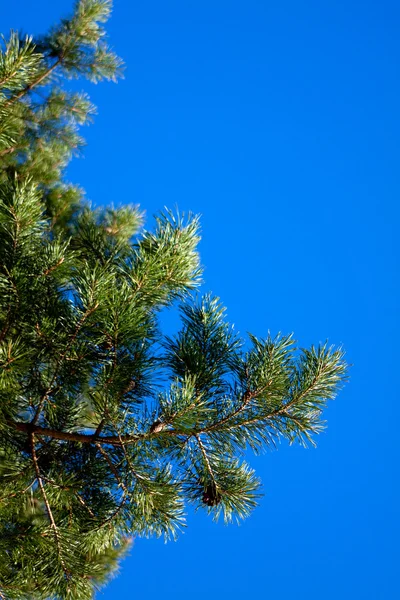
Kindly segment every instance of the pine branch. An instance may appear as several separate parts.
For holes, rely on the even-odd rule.
[[[71,490],[70,486],[61,485],[48,477],[43,475],[41,475],[41,476],[43,480],[48,482],[49,483],[54,487],[61,489],[65,491],[72,491],[75,497],[81,505],[85,508],[92,518],[95,518],[95,514],[93,512],[76,490]]]
[[[114,374],[117,366],[117,336],[115,333],[113,343],[113,356],[112,367],[110,375],[107,380],[105,385],[105,389],[108,389],[113,379]],[[108,408],[108,403],[106,398],[104,409],[104,415],[99,424],[95,432],[94,436],[99,437],[103,429],[107,422],[107,417],[109,417]],[[118,393],[117,400],[125,393],[123,389],[119,395]]]
[[[243,400],[240,406],[234,411],[218,421],[203,429],[198,433],[206,433],[214,430],[219,428],[242,412],[247,408],[253,398],[254,399],[258,394],[262,393],[261,391],[257,392],[246,391],[243,397]]]
[[[124,492],[122,499],[120,503],[116,508],[111,515],[101,522],[98,527],[100,529],[112,523],[113,520],[120,514],[126,503],[128,499],[128,495]]]
[[[13,96],[7,101],[3,104],[6,107],[10,106],[22,98],[37,86],[43,82],[62,62],[62,58],[60,56],[54,63],[32,82],[22,90],[18,93]]]
[[[59,371],[59,369],[67,355],[71,347],[75,341],[83,325],[88,317],[98,308],[97,302],[92,308],[87,310],[79,321],[73,334],[66,347],[65,351],[61,354],[56,363],[56,366],[51,380],[49,385],[47,389],[40,400],[33,419],[32,420],[32,425],[36,424],[39,418],[45,402],[52,391],[53,385],[55,381]]]
[[[11,153],[19,149],[17,147],[13,146],[0,151],[0,156],[4,156]]]

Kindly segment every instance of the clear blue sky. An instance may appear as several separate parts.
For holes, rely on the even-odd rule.
[[[93,125],[84,132],[89,142],[82,159],[74,159],[68,177],[83,186],[95,204],[138,202],[147,211],[149,227],[152,215],[164,205],[202,213],[203,239],[200,252],[206,269],[204,289],[219,295],[228,308],[228,316],[241,333],[294,332],[301,346],[328,340],[345,346],[352,366],[350,383],[327,411],[328,426],[315,451],[282,445],[279,450],[251,460],[263,480],[265,495],[258,509],[240,527],[215,525],[202,514],[189,514],[187,530],[176,543],[138,539],[117,578],[98,597],[107,600],[126,598],[201,600],[212,598],[277,598],[284,600],[390,600],[398,595],[398,512],[398,366],[399,354],[398,297],[399,161],[400,125],[399,40],[400,8],[396,1],[314,0],[270,2],[266,0],[117,0],[109,28],[111,43],[127,64],[126,78],[117,85],[85,86],[100,111]],[[71,0],[19,0],[1,3],[1,29],[20,28],[27,32],[41,32],[71,9]]]

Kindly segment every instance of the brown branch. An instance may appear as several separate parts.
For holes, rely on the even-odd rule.
[[[94,437],[97,438],[98,438],[103,429],[105,424],[106,424],[106,419],[104,416],[97,427],[96,432],[95,430]]]
[[[154,436],[160,433],[175,437],[183,436],[188,437],[188,431],[181,431],[172,429],[168,430],[156,427],[149,433],[142,433],[131,435],[122,435],[96,436],[96,434],[86,434],[75,432],[67,432],[40,426],[30,422],[25,422],[8,420],[7,424],[18,431],[29,434],[33,433],[39,436],[48,437],[64,441],[68,441],[87,444],[102,444],[120,447],[124,445],[134,444]],[[207,433],[204,429],[203,431],[193,431],[189,437],[196,434]]]
[[[31,423],[8,420],[7,424],[19,431],[30,434],[33,433],[40,436],[53,438],[59,440],[93,444],[97,442],[116,446],[120,446],[121,442],[117,436],[105,436],[97,438],[92,434],[85,434],[74,432],[67,432],[39,426]],[[135,443],[144,437],[144,435],[131,436],[127,435],[122,437],[123,443]]]
[[[10,153],[11,153],[18,149],[14,146],[7,148],[0,151],[0,156],[3,156]]]
[[[46,276],[59,267],[64,261],[64,257],[61,257],[57,262],[57,263],[46,269],[42,274],[42,276]]]

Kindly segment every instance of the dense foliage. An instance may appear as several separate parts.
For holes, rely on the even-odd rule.
[[[247,447],[257,451],[274,444],[279,438],[306,443],[322,430],[321,412],[327,401],[334,397],[346,373],[342,351],[323,346],[298,351],[291,336],[261,339],[252,336],[246,347],[225,320],[223,306],[211,295],[194,301],[189,294],[198,285],[201,272],[198,253],[199,227],[197,218],[160,214],[154,232],[142,231],[142,215],[135,206],[91,210],[79,188],[65,182],[64,170],[71,156],[83,144],[77,129],[95,112],[87,97],[67,90],[67,78],[83,76],[95,81],[119,76],[121,63],[105,44],[102,24],[109,16],[110,2],[102,0],[79,0],[73,16],[36,41],[11,32],[0,53],[0,598],[91,598],[94,590],[108,578],[133,534],[174,536],[184,521],[184,502],[190,502],[227,521],[245,516],[255,507],[260,482],[241,457]],[[158,315],[161,308],[179,301],[183,328],[171,339],[162,334]]]

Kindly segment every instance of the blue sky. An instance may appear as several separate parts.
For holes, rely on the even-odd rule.
[[[251,461],[263,481],[265,494],[258,509],[239,527],[216,524],[200,513],[189,513],[188,528],[176,543],[137,539],[117,578],[98,597],[107,600],[130,598],[196,600],[220,596],[236,600],[246,597],[309,600],[391,600],[399,587],[396,575],[399,530],[397,473],[398,469],[398,303],[399,141],[399,3],[392,1],[265,1],[117,0],[108,30],[113,47],[126,63],[126,78],[117,84],[84,85],[99,109],[94,125],[84,131],[88,142],[83,159],[75,159],[68,171],[70,179],[82,185],[94,204],[139,203],[146,211],[149,228],[153,214],[165,206],[202,214],[203,238],[200,249],[205,271],[205,288],[220,296],[236,329],[260,335],[293,332],[302,347],[325,340],[345,346],[352,367],[350,383],[326,412],[329,428],[319,437],[317,450],[283,446]],[[17,0],[0,7],[1,29],[19,28],[27,32],[41,32],[70,10],[71,0]]]

